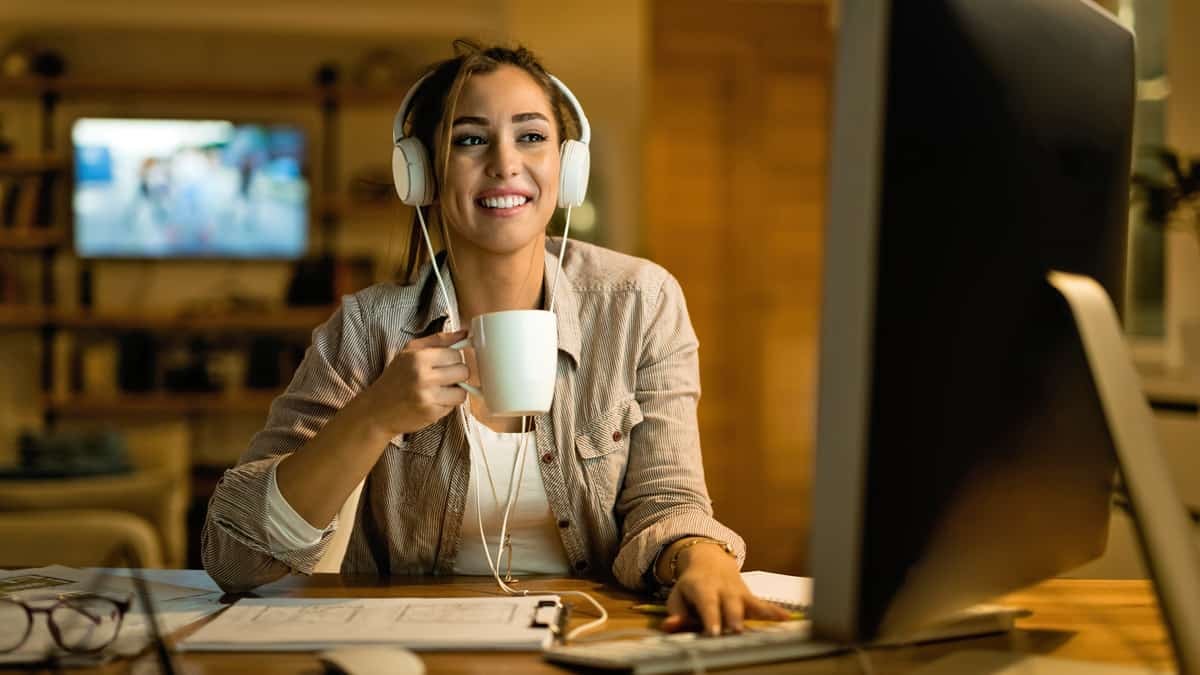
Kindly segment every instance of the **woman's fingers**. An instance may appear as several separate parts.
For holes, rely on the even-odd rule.
[[[722,595],[720,601],[722,615],[721,619],[725,628],[733,632],[742,633],[745,607],[743,597],[738,594],[730,592]]]
[[[447,333],[436,333],[409,341],[405,346],[403,351],[415,351],[432,348],[447,348],[466,337],[468,333],[466,329]]]
[[[457,363],[433,368],[430,377],[431,383],[446,386],[454,385],[460,382],[464,382],[469,379],[470,373],[468,366],[462,363]]]
[[[688,591],[688,601],[694,609],[704,634],[711,636],[720,635],[722,623],[721,613],[722,609],[718,594],[715,589],[690,587]]]
[[[748,595],[745,602],[745,617],[749,619],[781,620],[786,620],[791,618],[791,613],[782,607],[760,599],[752,595]]]
[[[666,605],[668,612],[668,616],[663,622],[661,627],[664,631],[671,632],[680,630],[686,626],[689,618],[687,602],[684,595],[678,587],[675,587],[669,595]]]

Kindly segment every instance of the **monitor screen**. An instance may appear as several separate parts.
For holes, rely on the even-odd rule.
[[[240,123],[227,120],[79,118],[71,131],[75,170],[73,202],[75,248],[78,256],[96,258],[297,258],[305,254],[309,216],[309,184],[305,175],[306,133],[296,125]]]
[[[1116,464],[1114,445],[1088,362],[1067,303],[1046,279],[1053,269],[1092,277],[1118,302],[1122,297],[1134,97],[1133,35],[1088,0],[985,2],[971,0],[848,0],[842,3],[825,248],[812,542],[815,634],[847,642],[909,631],[970,605],[1069,570],[1104,552]]]

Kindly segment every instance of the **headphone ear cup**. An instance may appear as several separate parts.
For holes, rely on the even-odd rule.
[[[560,175],[558,198],[558,206],[563,208],[580,206],[585,199],[590,171],[590,150],[587,144],[574,140],[565,140],[561,146]]]
[[[428,168],[428,156],[420,140],[414,137],[404,137],[395,143],[392,156],[392,169],[394,184],[397,194],[403,203],[413,206],[426,206],[432,202],[433,194],[433,180]]]

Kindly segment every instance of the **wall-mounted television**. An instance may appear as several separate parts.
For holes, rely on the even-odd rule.
[[[75,168],[73,194],[75,253],[84,258],[208,258],[289,259],[305,255],[309,220],[309,181],[305,174],[307,137],[300,125],[237,122],[226,120],[77,118],[71,132]]]

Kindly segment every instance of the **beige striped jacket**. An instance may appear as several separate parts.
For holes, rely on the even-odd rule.
[[[576,574],[602,577],[611,573],[624,587],[647,590],[647,573],[662,547],[689,534],[706,536],[731,543],[741,564],[746,550],[741,538],[714,518],[703,475],[696,409],[700,394],[697,343],[678,281],[657,264],[584,243],[568,243],[556,307],[559,347],[557,378],[551,412],[534,418],[538,465],[568,561]],[[272,403],[264,429],[255,435],[237,465],[225,472],[210,501],[202,538],[202,559],[207,572],[227,591],[247,590],[292,572],[311,573],[337,527],[353,526],[341,572],[387,575],[451,574],[457,550],[471,530],[461,527],[470,471],[468,445],[456,414],[421,430],[392,439],[367,477],[354,524],[330,523],[317,546],[272,555],[267,530],[268,470],[319,432],[329,419],[372,382],[409,340],[441,330],[448,312],[428,263],[414,285],[383,283],[347,296],[329,320],[314,330],[312,343],[288,388]],[[548,298],[557,260],[558,240],[547,241],[545,289]]]

